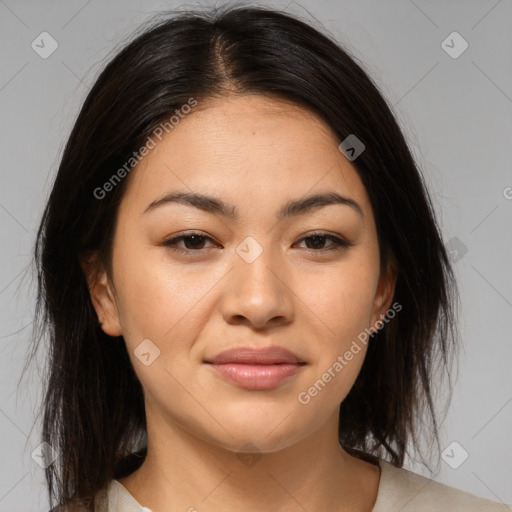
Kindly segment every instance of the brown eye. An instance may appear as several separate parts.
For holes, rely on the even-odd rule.
[[[311,249],[321,249],[325,248],[323,247],[328,238],[328,237],[324,236],[316,235],[315,236],[309,237],[305,239],[306,243],[306,246]],[[308,245],[308,241],[310,242]]]
[[[334,250],[352,245],[348,242],[338,237],[324,233],[316,233],[306,237],[302,238],[300,242],[306,242],[306,249],[315,251],[316,252],[331,250]],[[325,248],[325,244],[327,240],[331,240],[333,242]]]
[[[204,245],[206,238],[200,235],[189,235],[191,236],[182,237],[182,242],[183,240],[184,244],[187,249],[202,249]]]
[[[213,241],[210,237],[203,235],[199,233],[190,233],[192,234],[182,235],[178,236],[165,241],[162,245],[171,248],[172,250],[191,251],[197,251],[205,249],[204,245],[206,241]],[[183,242],[184,247],[180,247],[177,245],[181,242]]]

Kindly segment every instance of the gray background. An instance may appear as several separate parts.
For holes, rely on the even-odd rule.
[[[445,241],[454,251],[462,298],[460,325],[463,346],[453,400],[442,430],[443,448],[457,441],[447,452],[452,465],[460,463],[465,449],[470,456],[455,470],[444,460],[435,479],[480,496],[512,504],[512,347],[510,329],[512,306],[511,238],[512,196],[511,150],[512,102],[512,4],[511,0],[453,1],[400,0],[386,1],[303,1],[299,3],[262,2],[317,21],[361,60],[392,105],[433,194]],[[0,74],[1,134],[0,221],[0,511],[48,510],[42,470],[30,456],[39,443],[36,412],[41,386],[39,373],[35,366],[17,389],[30,331],[34,301],[34,280],[26,271],[40,215],[65,142],[80,105],[103,64],[103,59],[137,26],[155,12],[176,6],[193,7],[206,2],[120,1],[75,0],[51,2],[0,0],[1,69]],[[49,32],[60,46],[48,59],[42,59],[30,46],[43,30]],[[440,44],[455,30],[470,44],[458,58],[451,58]],[[408,459],[407,467],[423,473],[422,467]]]

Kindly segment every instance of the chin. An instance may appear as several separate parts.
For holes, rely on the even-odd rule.
[[[263,415],[257,411],[252,411],[237,415],[234,417],[224,416],[221,422],[224,429],[217,424],[203,425],[203,429],[199,436],[205,438],[211,443],[230,451],[240,453],[273,453],[287,448],[307,436],[308,429],[305,424],[301,430],[301,424],[291,419],[291,415],[287,417],[288,412],[284,414],[281,407],[278,414],[272,415]]]
[[[217,440],[218,445],[224,449],[239,454],[244,454],[248,453],[255,454],[266,454],[278,452],[292,446],[297,440],[293,436],[286,433],[279,435],[269,435],[268,429],[264,431],[252,430],[241,433],[239,436],[235,435],[231,438],[226,438]]]

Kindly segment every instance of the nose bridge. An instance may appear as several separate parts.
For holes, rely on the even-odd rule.
[[[283,268],[278,268],[282,262],[275,247],[267,240],[264,246],[252,236],[247,236],[236,248],[236,256],[234,259],[235,273],[239,275],[244,285],[243,288],[251,291],[251,293],[266,294],[279,294],[283,285],[281,281],[285,276],[285,272]]]
[[[252,236],[248,236],[237,246],[233,255],[233,269],[231,273],[230,283],[224,299],[224,315],[231,318],[243,316],[256,325],[261,326],[273,318],[280,317],[287,320],[291,318],[293,305],[290,288],[286,285],[287,273],[278,251],[267,242],[264,246]]]

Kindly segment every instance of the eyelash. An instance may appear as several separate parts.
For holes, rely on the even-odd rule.
[[[334,250],[338,250],[352,246],[354,244],[336,236],[320,231],[318,232],[314,232],[298,241],[301,242],[310,238],[318,237],[330,239],[334,242],[333,245],[323,249],[314,249],[306,248],[305,250],[311,253],[323,253]],[[164,241],[162,245],[173,251],[189,253],[192,252],[199,253],[206,248],[196,249],[192,249],[173,247],[176,244],[186,239],[196,236],[200,237],[200,238],[214,242],[214,240],[210,237],[197,232],[192,232],[187,234],[174,237]]]

